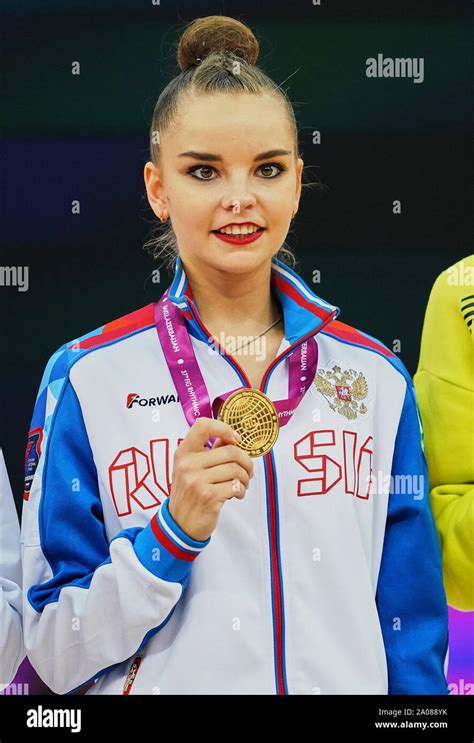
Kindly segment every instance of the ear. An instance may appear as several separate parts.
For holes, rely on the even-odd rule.
[[[296,182],[297,180],[296,186],[295,201],[294,212],[296,213],[298,211],[300,196],[301,198],[302,184],[302,175],[304,166],[304,162],[301,157],[297,159],[296,166]]]
[[[148,200],[151,208],[157,217],[161,218],[164,212],[167,211],[167,204],[164,191],[163,183],[160,174],[159,168],[149,161],[145,164],[144,171],[144,177]]]

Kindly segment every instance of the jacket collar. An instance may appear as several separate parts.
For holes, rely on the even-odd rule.
[[[285,337],[291,345],[307,335],[316,333],[321,328],[339,316],[340,309],[336,306],[330,304],[314,294],[301,277],[286,264],[273,256],[271,272],[271,283],[282,307],[284,319]],[[168,291],[169,300],[180,310],[185,318],[198,330],[198,325],[191,309],[200,317],[199,311],[193,297],[190,285],[180,257],[178,254],[175,264],[175,275]]]

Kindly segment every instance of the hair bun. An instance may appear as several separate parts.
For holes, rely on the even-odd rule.
[[[243,23],[233,18],[226,16],[212,15],[193,20],[185,29],[179,41],[177,52],[177,61],[180,69],[184,71],[202,61],[212,53],[228,51],[233,53],[254,66],[259,56],[259,43],[252,31]]]

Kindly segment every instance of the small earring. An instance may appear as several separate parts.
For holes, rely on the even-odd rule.
[[[159,218],[161,222],[167,222],[169,217],[163,218],[163,216],[161,215],[159,215]]]

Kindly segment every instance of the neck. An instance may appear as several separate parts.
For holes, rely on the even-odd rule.
[[[215,336],[222,332],[230,334],[258,335],[282,315],[282,320],[274,328],[282,327],[283,319],[283,312],[280,304],[271,288],[271,263],[267,263],[253,273],[235,274],[211,269],[197,270],[188,260],[184,268],[191,287],[193,298],[205,327]]]

